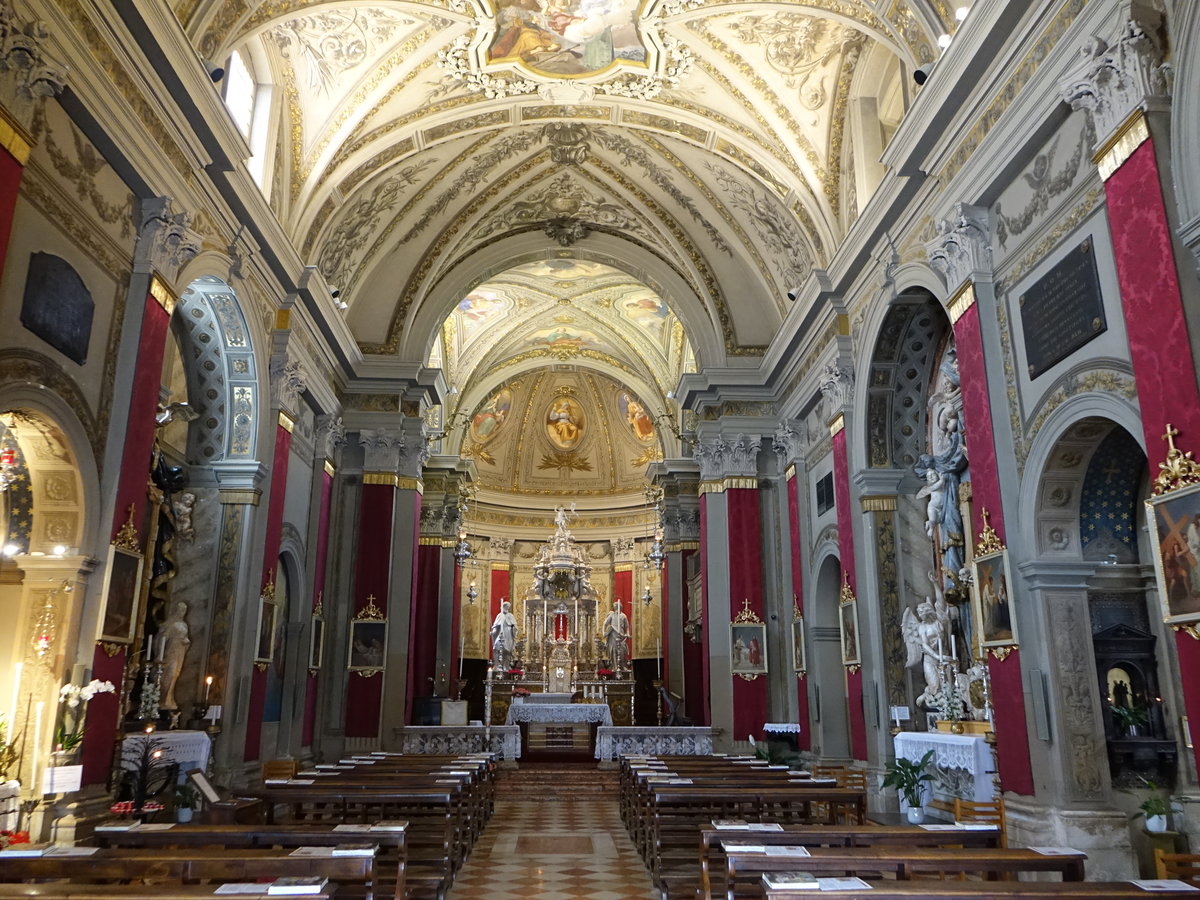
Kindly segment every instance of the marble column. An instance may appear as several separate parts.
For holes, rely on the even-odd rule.
[[[932,266],[942,274],[952,292],[947,307],[954,334],[971,475],[971,521],[965,523],[966,539],[973,542],[983,534],[986,516],[999,544],[1005,543],[1005,510],[1001,490],[987,362],[981,319],[983,307],[994,317],[997,301],[992,280],[991,237],[986,210],[959,203],[952,218],[941,223],[938,237],[926,247]],[[1001,784],[1004,790],[1026,795],[1035,793],[1022,683],[1020,648],[992,648],[987,659],[994,713],[993,722]],[[1005,416],[1001,399],[997,418]],[[999,368],[1000,358],[994,358],[993,367]]]
[[[669,460],[648,466],[647,476],[663,490],[663,516],[665,561],[663,570],[662,679],[664,686],[675,695],[684,698],[679,712],[699,723],[696,707],[705,706],[699,685],[701,674],[700,645],[689,629],[689,614],[699,614],[700,596],[688,596],[689,571],[700,546],[699,498],[697,493],[698,469],[692,460]]]
[[[1169,425],[1177,432],[1175,444],[1186,450],[1200,451],[1200,390],[1180,283],[1182,270],[1175,254],[1173,211],[1166,199],[1174,189],[1165,175],[1173,163],[1190,164],[1191,160],[1172,161],[1169,156],[1168,121],[1169,97],[1162,49],[1155,35],[1156,23],[1126,20],[1113,44],[1097,39],[1088,44],[1081,64],[1063,83],[1063,98],[1074,107],[1089,111],[1099,141],[1093,158],[1104,184],[1106,204],[1151,477],[1157,476],[1171,444],[1165,439]],[[1200,722],[1200,633],[1193,627],[1173,626],[1185,704],[1189,721]],[[1196,764],[1200,766],[1200,740],[1193,751]]]

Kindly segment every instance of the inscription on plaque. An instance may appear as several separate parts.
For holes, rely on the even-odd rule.
[[[1029,378],[1036,378],[1105,331],[1107,326],[1092,241],[1090,237],[1069,253],[1019,298]]]

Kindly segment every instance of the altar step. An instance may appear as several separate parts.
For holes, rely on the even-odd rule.
[[[522,759],[517,770],[504,770],[497,788],[498,794],[527,801],[547,801],[592,800],[602,797],[612,799],[616,797],[619,789],[619,774],[611,770],[598,770],[595,761],[572,763],[529,762]]]

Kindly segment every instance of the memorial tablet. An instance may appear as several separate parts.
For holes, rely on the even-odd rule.
[[[1070,252],[1045,275],[1020,296],[1019,300],[1029,377],[1033,380],[1105,331],[1107,327],[1092,239],[1088,238]]]

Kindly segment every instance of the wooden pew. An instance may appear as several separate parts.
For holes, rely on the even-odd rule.
[[[700,828],[700,883],[704,897],[709,900],[714,896],[713,875],[717,873],[724,891],[725,856],[722,841],[752,842],[766,846],[841,847],[891,846],[904,848],[933,847],[997,848],[1001,845],[999,829],[927,829],[919,825],[885,826],[866,824],[862,825],[786,825],[775,831],[717,829],[711,826]]]
[[[936,900],[1047,900],[1095,900],[1100,897],[1109,900],[1144,900],[1148,897],[1162,897],[1174,900],[1189,900],[1197,895],[1192,891],[1166,890],[1149,892],[1131,882],[1113,882],[941,881],[875,881],[870,891],[856,890],[766,890],[766,900],[813,900],[814,896],[826,900],[916,900],[921,897]]]
[[[813,847],[802,857],[781,857],[740,851],[726,843],[726,900],[739,896],[762,897],[761,878],[763,872],[806,871],[818,876],[835,875],[851,875],[909,880],[921,876],[940,876],[963,873],[994,879],[1026,873],[1058,873],[1063,882],[1083,881],[1086,854],[1080,852],[1070,855],[1048,855],[1024,848],[931,848],[880,846],[842,848],[834,847]]]
[[[360,831],[337,831],[333,827],[297,825],[253,826],[242,825],[220,826],[175,824],[168,830],[148,830],[134,829],[119,831],[96,830],[93,841],[102,848],[176,848],[213,847],[261,849],[309,846],[336,846],[349,843],[375,845],[378,849],[376,856],[378,880],[376,884],[376,892],[403,900],[407,892],[406,876],[407,858],[406,835],[404,831],[369,831],[367,825]],[[427,878],[417,877],[418,884],[424,883],[436,892],[437,885],[427,883],[440,877],[431,872]]]
[[[376,878],[375,855],[347,857],[297,857],[272,850],[233,850],[222,848],[202,847],[183,850],[155,849],[98,849],[88,856],[54,856],[5,858],[0,866],[0,883],[34,880],[59,880],[81,883],[123,882],[130,880],[152,880],[178,884],[192,882],[246,882],[296,876],[320,876],[337,883],[344,893],[347,886],[359,886],[366,900],[373,900]]]
[[[60,882],[37,884],[0,884],[0,900],[142,900],[198,900],[202,898],[209,900],[214,897],[214,885],[172,885],[166,884],[144,885],[80,885]],[[266,893],[267,884],[262,884],[263,892],[231,895],[232,900],[278,900],[278,895],[270,895]],[[329,900],[336,896],[337,886],[331,884],[318,893],[303,895],[310,900]]]

